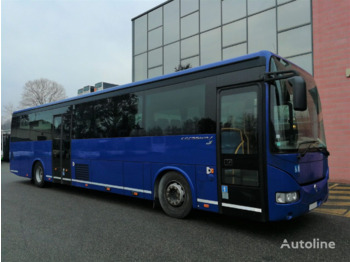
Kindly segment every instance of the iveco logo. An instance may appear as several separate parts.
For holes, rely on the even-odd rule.
[[[314,188],[315,192],[318,192],[318,188],[316,184],[315,183]]]

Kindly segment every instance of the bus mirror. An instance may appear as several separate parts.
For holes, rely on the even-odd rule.
[[[299,111],[305,111],[307,108],[306,88],[306,84],[304,80],[301,76],[295,76],[287,80],[292,87],[293,91],[293,106],[294,110]]]

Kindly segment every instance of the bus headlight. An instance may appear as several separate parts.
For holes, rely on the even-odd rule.
[[[276,202],[279,203],[283,203],[281,204],[287,203],[291,203],[295,202],[299,200],[299,196],[298,192],[286,192],[288,193],[277,192],[276,195]]]

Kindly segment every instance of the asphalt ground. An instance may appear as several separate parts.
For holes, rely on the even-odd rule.
[[[152,202],[108,193],[55,184],[43,189],[35,187],[29,180],[10,173],[8,163],[2,163],[1,184],[1,261],[21,261],[84,261],[215,261],[348,261],[350,254],[350,221],[348,217],[315,211],[290,221],[285,221],[270,223],[262,223],[201,211],[193,211],[187,219],[174,219],[167,216],[159,209],[152,209]],[[281,247],[285,241],[297,243],[301,241],[311,243],[311,241],[330,243],[334,242],[335,248],[293,248]],[[347,191],[344,189],[332,189],[331,191]]]

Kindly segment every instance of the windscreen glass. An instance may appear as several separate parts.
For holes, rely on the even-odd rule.
[[[295,70],[305,80],[307,89],[307,109],[303,111],[295,111],[293,105],[293,90],[287,79],[277,80],[270,85],[270,138],[272,151],[277,153],[296,152],[304,147],[310,150],[318,150],[326,149],[326,145],[323,124],[323,119],[319,95],[316,85],[312,76],[298,67],[288,62],[276,57],[272,57],[270,64],[270,71],[275,72],[289,70]]]

